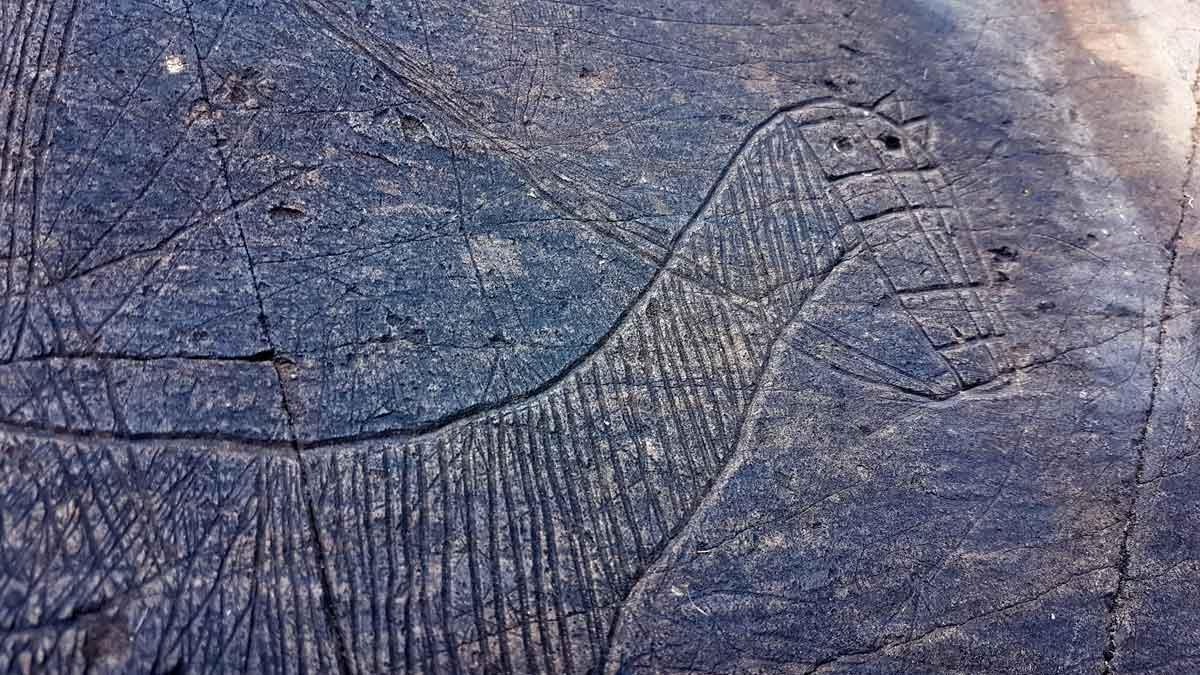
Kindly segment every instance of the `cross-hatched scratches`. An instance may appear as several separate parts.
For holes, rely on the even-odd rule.
[[[0,597],[5,597],[0,667],[29,662],[76,671],[96,662],[146,664],[154,670],[308,672],[590,672],[602,667],[618,610],[698,511],[747,437],[772,352],[805,312],[811,299],[854,262],[869,261],[864,285],[885,293],[921,341],[908,347],[929,352],[956,373],[950,394],[993,378],[999,370],[1001,325],[986,294],[986,276],[949,187],[924,149],[905,136],[899,153],[880,147],[866,120],[900,136],[901,126],[859,106],[824,100],[787,107],[756,126],[722,170],[694,214],[664,253],[665,262],[620,322],[570,369],[530,396],[462,415],[424,433],[365,439],[338,449],[297,447],[288,456],[255,456],[97,445],[76,448],[59,439],[16,442],[2,456],[5,500],[0,512]],[[839,372],[887,380],[919,394],[922,384],[875,360],[851,342],[841,342],[826,365]]]
[[[138,452],[122,446],[78,448],[51,441],[9,442],[0,455],[4,500],[0,515],[4,535],[0,540],[0,591],[5,599],[0,617],[0,669],[69,672],[137,667],[160,673],[176,668],[189,672],[251,671],[284,673],[303,672],[334,661],[326,627],[295,464],[265,458],[250,462],[180,451]]]
[[[984,310],[974,248],[963,244],[950,214],[924,212],[953,198],[926,156],[908,159],[921,170],[890,169],[898,160],[875,154],[876,172],[839,179],[804,107],[768,119],[743,145],[678,240],[663,270],[608,339],[565,378],[537,396],[471,417],[416,440],[310,458],[324,536],[333,544],[338,589],[334,614],[351,637],[358,667],[370,672],[587,672],[602,666],[616,613],[635,585],[691,518],[737,449],[773,346],[824,280],[854,250],[865,249],[887,291],[907,308],[914,293],[954,293],[967,317],[975,331],[960,330],[942,343],[937,321],[912,309],[927,348],[966,374],[968,366],[951,355],[971,344],[970,338],[1000,335],[997,322],[980,323]],[[899,240],[921,249],[933,271],[920,284],[904,282],[884,247]],[[921,389],[887,368],[874,368],[880,378],[901,378],[913,392]],[[855,193],[858,182],[882,176],[886,181]],[[857,133],[854,121],[845,121],[842,134]]]

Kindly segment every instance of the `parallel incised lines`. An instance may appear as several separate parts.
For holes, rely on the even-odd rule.
[[[553,385],[529,399],[486,411],[411,441],[316,459],[311,474],[325,492],[357,495],[355,503],[328,503],[324,516],[347,534],[332,538],[338,576],[358,590],[339,599],[337,615],[354,624],[354,654],[362,670],[406,668],[410,672],[478,670],[491,666],[505,672],[583,672],[600,667],[616,611],[644,571],[685,525],[737,449],[774,346],[825,278],[850,255],[870,255],[881,278],[928,338],[927,348],[944,351],[954,384],[925,393],[942,397],[996,376],[997,362],[953,356],[1003,332],[978,294],[984,283],[976,250],[961,233],[950,189],[915,140],[897,157],[885,157],[868,137],[824,141],[830,127],[861,137],[862,108],[820,100],[781,111],[755,130],[729,164],[697,214],[674,243],[668,262],[604,344]],[[874,169],[839,170],[864,143]],[[875,114],[872,118],[899,138],[904,128]],[[394,619],[381,624],[369,614],[380,606]]]

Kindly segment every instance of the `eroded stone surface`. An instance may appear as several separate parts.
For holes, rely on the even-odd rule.
[[[1171,21],[1134,3],[1016,4],[996,13],[950,3],[672,3],[658,8],[567,3],[59,3],[3,4],[0,217],[8,231],[0,328],[0,665],[16,671],[115,672],[1077,672],[1188,671],[1196,657],[1194,450],[1194,145],[1195,10],[1177,6]]]

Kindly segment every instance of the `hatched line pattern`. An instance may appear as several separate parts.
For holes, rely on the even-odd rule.
[[[774,343],[802,309],[806,300],[850,250],[866,246],[897,295],[952,298],[977,335],[999,336],[999,328],[972,314],[983,280],[962,262],[975,252],[958,244],[949,212],[927,220],[921,205],[949,202],[948,189],[924,157],[916,189],[881,170],[887,181],[874,206],[850,209],[849,178],[837,180],[821,165],[821,150],[806,137],[807,123],[786,112],[762,127],[731,163],[706,207],[684,233],[664,271],[604,347],[553,388],[525,402],[484,414],[423,440],[365,453],[332,453],[321,459],[314,480],[325,492],[342,493],[374,472],[388,488],[375,488],[376,502],[331,505],[326,512],[332,531],[351,532],[361,514],[370,514],[354,536],[337,543],[338,574],[385,578],[397,574],[383,556],[356,562],[346,559],[355,550],[388,550],[388,536],[408,543],[402,627],[382,626],[384,633],[403,630],[404,640],[361,629],[396,596],[361,597],[372,588],[354,582],[336,611],[368,643],[354,646],[359,669],[379,672],[402,662],[412,672],[473,672],[495,668],[507,672],[585,672],[602,666],[615,614],[641,576],[688,521],[737,448]],[[903,281],[884,247],[889,234],[874,227],[885,197],[903,208],[886,221],[889,228],[907,226],[936,270],[918,287]],[[355,467],[406,466],[401,472]]]
[[[756,128],[725,168],[694,217],[667,250],[666,263],[611,335],[572,370],[534,396],[478,412],[414,437],[366,439],[351,447],[248,460],[191,452],[181,465],[108,449],[94,471],[83,449],[35,453],[45,468],[56,455],[62,469],[37,485],[8,494],[5,512],[37,514],[0,544],[5,561],[24,560],[17,544],[40,541],[56,569],[118,570],[106,575],[53,589],[52,602],[65,606],[90,593],[136,595],[134,585],[153,587],[157,601],[143,600],[142,628],[154,637],[153,668],[235,669],[282,673],[339,670],[343,672],[594,672],[607,662],[607,645],[622,604],[707,498],[746,435],[774,347],[804,309],[806,302],[852,252],[866,252],[885,284],[965,389],[997,376],[1002,328],[990,305],[982,263],[965,232],[952,191],[931,159],[897,124],[852,105],[824,99],[781,110]],[[66,670],[85,661],[78,633],[47,651],[36,624],[12,625],[0,654],[59,653]],[[127,547],[119,551],[95,542],[73,551],[38,534],[62,528],[95,528],[97,522]],[[47,571],[14,565],[6,587],[35,590]],[[864,119],[902,137],[901,153],[886,153]],[[76,490],[86,484],[94,499],[78,498],[67,510],[51,508],[47,497]],[[893,370],[875,369],[883,383],[916,390]],[[192,570],[216,560],[217,578],[193,578]],[[244,469],[233,478],[212,468],[243,461]],[[190,514],[179,527],[165,527],[178,509]],[[128,479],[127,490],[92,473]],[[48,592],[28,593],[40,603]]]

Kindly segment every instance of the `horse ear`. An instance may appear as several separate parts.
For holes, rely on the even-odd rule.
[[[930,124],[926,115],[913,115],[913,102],[904,100],[893,90],[882,96],[873,103],[871,107],[872,111],[900,127],[909,137],[923,147],[927,147],[930,139]]]

